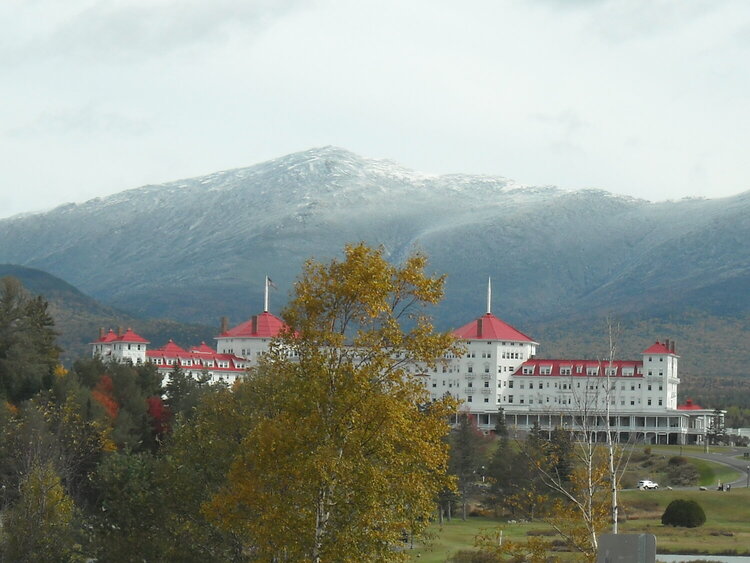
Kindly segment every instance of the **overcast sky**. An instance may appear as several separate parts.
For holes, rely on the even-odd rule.
[[[319,0],[1,0],[0,5],[0,217],[84,200],[140,186],[245,166],[315,146],[336,145],[368,157],[387,158],[426,173],[463,172],[506,176],[524,184],[553,184],[566,188],[595,187],[654,200],[692,196],[723,197],[750,189],[750,11],[749,1],[621,0]]]

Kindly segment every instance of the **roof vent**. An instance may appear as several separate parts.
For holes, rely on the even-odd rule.
[[[252,318],[252,334],[257,334],[258,330],[258,318],[256,314]]]
[[[478,338],[482,338],[483,334],[483,320],[484,319],[480,318],[477,321],[477,334]]]

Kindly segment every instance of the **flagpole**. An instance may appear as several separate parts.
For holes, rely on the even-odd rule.
[[[269,308],[269,279],[267,275],[265,276],[264,293],[264,313],[267,313]]]
[[[488,277],[487,299],[487,314],[491,314],[491,277]]]

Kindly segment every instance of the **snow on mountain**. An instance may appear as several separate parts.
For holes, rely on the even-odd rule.
[[[634,310],[645,307],[693,306],[683,301],[720,284],[749,275],[750,253],[745,242],[750,234],[750,193],[723,199],[653,203],[597,190],[570,191],[551,186],[526,186],[505,178],[458,174],[438,176],[413,171],[388,160],[367,159],[337,147],[325,147],[292,154],[253,166],[128,190],[108,197],[59,207],[46,213],[0,219],[0,260],[42,269],[64,278],[97,298],[138,314],[161,314],[184,320],[212,321],[226,313],[237,319],[259,309],[263,275],[270,274],[277,283],[289,288],[305,257],[328,258],[337,254],[344,243],[362,240],[383,245],[396,261],[417,247],[428,252],[434,271],[449,273],[444,320],[451,325],[465,321],[466,311],[483,311],[483,285],[489,275],[496,281],[496,307],[510,321],[525,318],[575,314],[614,306]]]

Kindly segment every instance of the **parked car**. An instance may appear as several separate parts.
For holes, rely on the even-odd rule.
[[[651,490],[658,489],[659,485],[657,485],[659,484],[649,480],[642,480],[638,482],[638,488],[642,490],[646,489]]]

